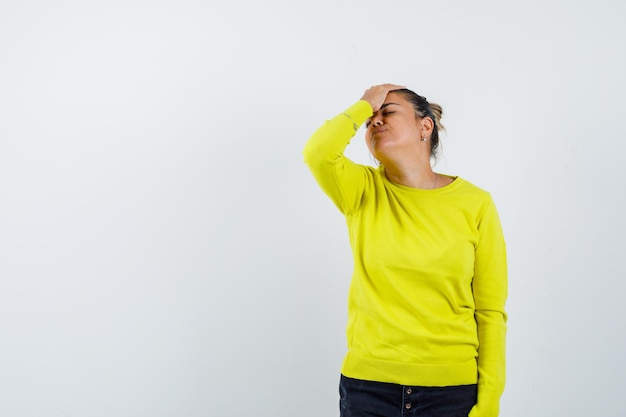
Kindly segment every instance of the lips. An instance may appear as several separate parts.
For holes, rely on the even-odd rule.
[[[374,129],[373,129],[370,135],[371,140],[375,139],[376,136],[378,136],[383,133],[387,130],[385,127],[378,127]]]

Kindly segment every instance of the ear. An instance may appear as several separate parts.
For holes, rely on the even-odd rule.
[[[429,117],[422,117],[419,121],[419,125],[421,133],[421,137],[429,137],[433,131],[434,127],[434,123],[432,119]]]

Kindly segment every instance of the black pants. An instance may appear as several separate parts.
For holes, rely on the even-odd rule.
[[[477,393],[477,384],[456,386],[438,387],[403,386],[397,384],[366,381],[346,377],[342,375],[340,382],[340,417],[403,417],[407,416],[420,417],[467,417],[469,412],[476,403]]]

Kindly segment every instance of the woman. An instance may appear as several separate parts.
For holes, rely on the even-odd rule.
[[[354,270],[349,292],[347,336],[348,348],[341,370],[340,395],[341,417],[445,416],[496,417],[499,412],[499,400],[504,387],[506,314],[504,310],[507,288],[505,245],[496,209],[488,193],[462,179],[433,172],[430,162],[439,145],[441,107],[399,85],[383,84],[367,89],[360,100],[316,130],[304,149],[305,160],[320,186],[346,217],[354,262]],[[378,168],[356,164],[342,154],[362,122],[367,125],[365,139],[370,152],[381,163]]]

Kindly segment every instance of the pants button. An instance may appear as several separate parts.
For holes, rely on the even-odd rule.
[[[412,407],[411,403],[407,403],[406,402],[405,407],[407,410],[411,408]]]

